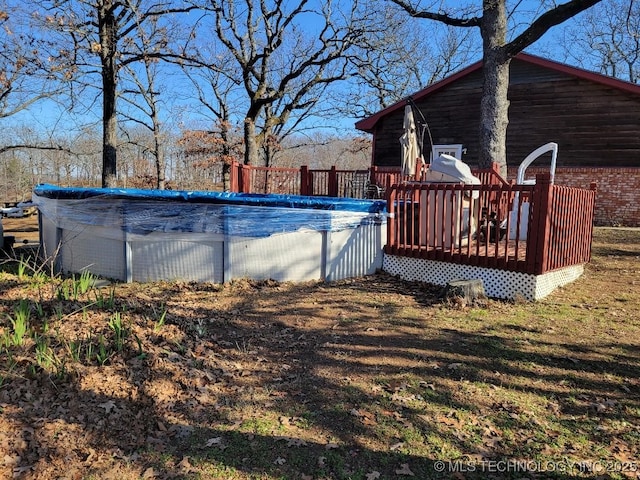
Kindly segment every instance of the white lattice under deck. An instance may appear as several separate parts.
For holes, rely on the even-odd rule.
[[[389,273],[410,281],[420,281],[437,285],[444,286],[451,281],[457,279],[482,279],[486,293],[489,297],[504,299],[515,299],[519,297],[531,301],[542,299],[558,287],[568,284],[581,276],[584,270],[584,265],[577,265],[550,272],[540,275],[536,275],[436,261],[389,255],[385,254],[383,261],[383,270]]]

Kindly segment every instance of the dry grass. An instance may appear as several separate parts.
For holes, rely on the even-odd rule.
[[[97,479],[172,478],[236,479],[527,478],[638,478],[640,443],[640,231],[597,228],[592,262],[581,279],[538,303],[489,302],[485,308],[454,309],[439,301],[440,288],[401,281],[384,274],[334,283],[279,284],[272,282],[235,282],[229,285],[165,283],[120,285],[83,289],[81,279],[50,279],[6,262],[0,272],[0,403],[0,477]],[[21,343],[16,342],[16,322],[26,302],[29,322]]]

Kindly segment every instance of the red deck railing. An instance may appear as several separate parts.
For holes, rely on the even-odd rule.
[[[495,163],[490,169],[474,170],[473,174],[480,179],[481,185],[424,183],[421,172],[411,177],[402,176],[399,167],[374,167],[369,170],[339,170],[334,167],[325,170],[270,168],[234,164],[232,169],[231,190],[235,192],[292,194],[362,198],[386,198],[389,215],[385,253],[534,274],[539,274],[572,265],[584,264],[590,260],[595,200],[595,183],[588,190],[551,184],[549,174],[537,176],[535,185],[517,185],[503,180]]]
[[[301,186],[302,170],[293,168],[258,167],[245,165],[234,162],[232,164],[230,179],[230,188],[232,192],[291,194],[300,192]]]
[[[230,190],[234,192],[251,193],[276,193],[281,194],[364,198],[368,197],[366,189],[371,183],[371,174],[369,170],[339,170],[334,166],[329,169],[322,169],[312,170],[305,166],[299,168],[286,168],[258,167],[240,164],[234,162],[231,169]]]
[[[422,180],[427,168],[416,168],[416,174],[411,176],[402,175],[400,167],[375,167],[365,170],[339,170],[334,166],[329,169],[310,169],[306,166],[294,168],[256,167],[233,162],[231,170],[230,190],[234,192],[251,193],[270,193],[361,198],[384,197],[384,193],[393,185],[409,181]],[[480,179],[482,184],[489,185],[508,185],[500,176],[498,167],[495,163],[491,168],[474,170],[473,174]]]
[[[496,184],[490,185],[477,185],[408,183],[392,186],[388,199],[389,216],[385,252],[390,254],[534,274],[538,275],[553,270],[573,265],[584,264],[590,260],[595,191],[595,185],[589,190],[552,185],[548,174],[538,176],[535,185]]]

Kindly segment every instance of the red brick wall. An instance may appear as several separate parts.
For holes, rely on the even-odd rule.
[[[597,186],[595,219],[594,220],[595,225],[604,226],[640,226],[640,167],[634,168],[581,168],[557,167],[555,177],[555,184],[584,188],[589,188],[591,183],[595,182]],[[549,169],[529,167],[526,172],[526,178],[531,178],[537,173],[543,173]],[[508,179],[515,179],[517,175],[517,168],[510,167],[508,173]]]

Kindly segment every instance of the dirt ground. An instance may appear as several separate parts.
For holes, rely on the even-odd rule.
[[[15,236],[15,246],[36,244],[39,242],[38,219],[38,215],[31,215],[30,217],[18,218],[1,218],[5,236]]]
[[[492,301],[482,309],[460,309],[441,303],[439,287],[402,281],[384,274],[332,283],[312,282],[301,284],[240,281],[225,285],[159,282],[151,284],[110,285],[83,290],[78,279],[47,279],[5,263],[0,276],[0,479],[113,479],[356,480],[418,478],[489,478],[484,476],[436,474],[440,460],[462,458],[571,459],[582,471],[556,479],[580,478],[592,464],[578,462],[612,458],[610,465],[634,466],[640,452],[640,282],[640,235],[619,232],[602,239],[584,277],[538,304],[520,304]],[[19,241],[37,242],[37,218],[4,219],[5,232]],[[18,332],[18,316],[24,303],[30,320],[24,335]],[[515,472],[513,478],[549,478]],[[608,476],[599,478],[638,478],[633,476]]]

